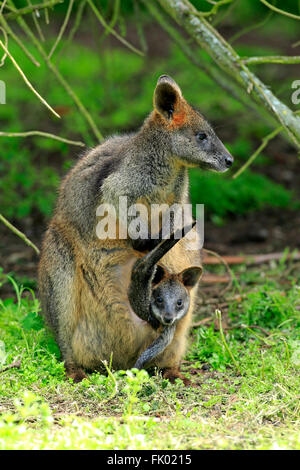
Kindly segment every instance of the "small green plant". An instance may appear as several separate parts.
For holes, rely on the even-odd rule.
[[[149,381],[148,373],[144,370],[133,369],[128,371],[124,372],[125,384],[122,391],[127,395],[124,401],[124,415],[126,419],[130,419],[135,409],[136,404],[140,401],[138,396],[142,389],[143,385]]]
[[[300,291],[298,286],[293,286],[289,291],[279,290],[273,282],[266,283],[255,291],[248,294],[241,307],[236,308],[237,304],[233,304],[229,312],[233,320],[248,326],[255,325],[269,329],[276,328],[284,325],[285,321],[293,322],[299,325],[300,318],[299,311],[295,307],[300,304]]]

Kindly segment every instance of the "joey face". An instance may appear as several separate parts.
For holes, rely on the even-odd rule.
[[[190,303],[190,289],[194,288],[202,275],[202,268],[198,266],[194,266],[187,268],[177,275],[167,273],[163,266],[157,265],[156,272],[152,282],[153,284],[152,294],[150,304],[151,313],[161,324],[169,326],[178,321],[186,315],[189,309]]]
[[[189,105],[183,97],[180,89],[174,80],[166,75],[162,75],[159,79],[154,94],[154,105],[157,115],[157,120],[164,130],[166,130],[169,136],[170,146],[170,151],[174,157],[178,159],[183,165],[191,167],[198,167],[209,170],[223,172],[230,168],[233,163],[233,158],[217,136],[212,128],[200,113]]]
[[[190,303],[190,298],[186,289],[178,281],[170,280],[168,279],[160,284],[157,288],[153,290],[151,301],[151,312],[160,323],[164,325],[171,325],[182,318],[188,311]]]

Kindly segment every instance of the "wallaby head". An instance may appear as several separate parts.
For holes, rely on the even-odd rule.
[[[154,125],[156,129],[160,128],[161,132],[165,132],[169,137],[168,142],[169,149],[165,149],[183,165],[191,167],[199,167],[220,172],[226,171],[233,164],[233,158],[217,136],[212,128],[202,115],[190,105],[185,100],[179,87],[175,81],[170,77],[165,74],[159,77],[155,90],[153,98],[154,110],[150,116],[148,122],[150,127]]]
[[[153,287],[150,304],[150,310],[152,315],[162,324],[166,326],[175,323],[185,316],[188,311],[190,304],[190,289],[194,287],[202,274],[202,267],[191,267],[184,270],[180,273],[175,275],[174,274],[170,275],[163,266],[157,265],[156,271],[152,283],[152,287]]]

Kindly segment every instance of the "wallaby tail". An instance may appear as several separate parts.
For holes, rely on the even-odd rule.
[[[145,272],[151,272],[155,264],[180,240],[188,233],[192,230],[196,223],[194,220],[191,224],[186,226],[182,229],[178,229],[171,234],[169,239],[162,240],[161,242],[146,255],[135,263],[134,270],[141,270]]]
[[[166,347],[170,344],[173,339],[176,328],[176,324],[172,324],[174,325],[164,327],[162,332],[158,338],[143,352],[135,363],[134,367],[140,370],[144,368],[149,363],[162,352],[164,351]]]

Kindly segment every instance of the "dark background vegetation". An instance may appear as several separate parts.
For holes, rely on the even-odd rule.
[[[136,130],[151,110],[153,89],[159,74],[168,73],[179,83],[187,100],[198,107],[215,128],[217,133],[235,157],[234,168],[224,175],[203,172],[199,170],[191,171],[191,194],[193,204],[204,203],[206,220],[205,235],[205,246],[226,253],[279,251],[286,247],[299,247],[299,227],[300,165],[296,149],[280,134],[270,142],[251,167],[235,180],[231,177],[257,148],[263,139],[272,129],[266,120],[233,98],[187,59],[182,52],[142,6],[137,10],[137,1],[120,1],[120,8],[115,26],[116,30],[130,42],[145,52],[144,58],[132,52],[102,28],[89,7],[85,7],[81,23],[71,42],[67,41],[80,2],[75,2],[69,25],[52,59],[64,77],[75,90],[104,136]],[[82,148],[40,137],[20,138],[0,137],[1,148],[0,169],[1,212],[39,246],[44,230],[53,210],[61,178],[80,156]],[[8,59],[0,70],[0,79],[7,83],[7,104],[0,106],[1,131],[14,132],[37,130],[49,132],[93,146],[98,142],[73,102],[44,63],[38,68],[31,63],[11,38],[8,43],[10,51],[38,91],[62,116],[61,120],[55,119],[30,91]],[[299,39],[299,22],[272,12],[257,0],[236,0],[228,7],[220,8],[216,26],[225,39],[230,41],[240,55],[298,55],[300,46],[292,47]],[[291,103],[291,83],[299,77],[299,65],[264,64],[252,68],[291,109],[296,111],[298,107]],[[1,225],[0,246],[4,267],[34,277],[35,262],[21,241]],[[45,49],[50,50],[65,17],[67,6],[66,1],[49,10],[50,22],[47,26],[42,13],[40,21],[46,38]],[[98,0],[96,4],[108,22],[113,18],[115,2]],[[276,6],[297,13],[299,9],[294,0],[277,1]],[[16,23],[15,29],[28,49],[38,58],[35,48],[21,33]],[[211,61],[207,54],[195,47],[194,56],[204,63]],[[191,2],[202,11],[211,10],[211,4],[204,0]],[[19,0],[15,6],[22,7],[28,3]],[[30,14],[25,17],[34,29]]]

